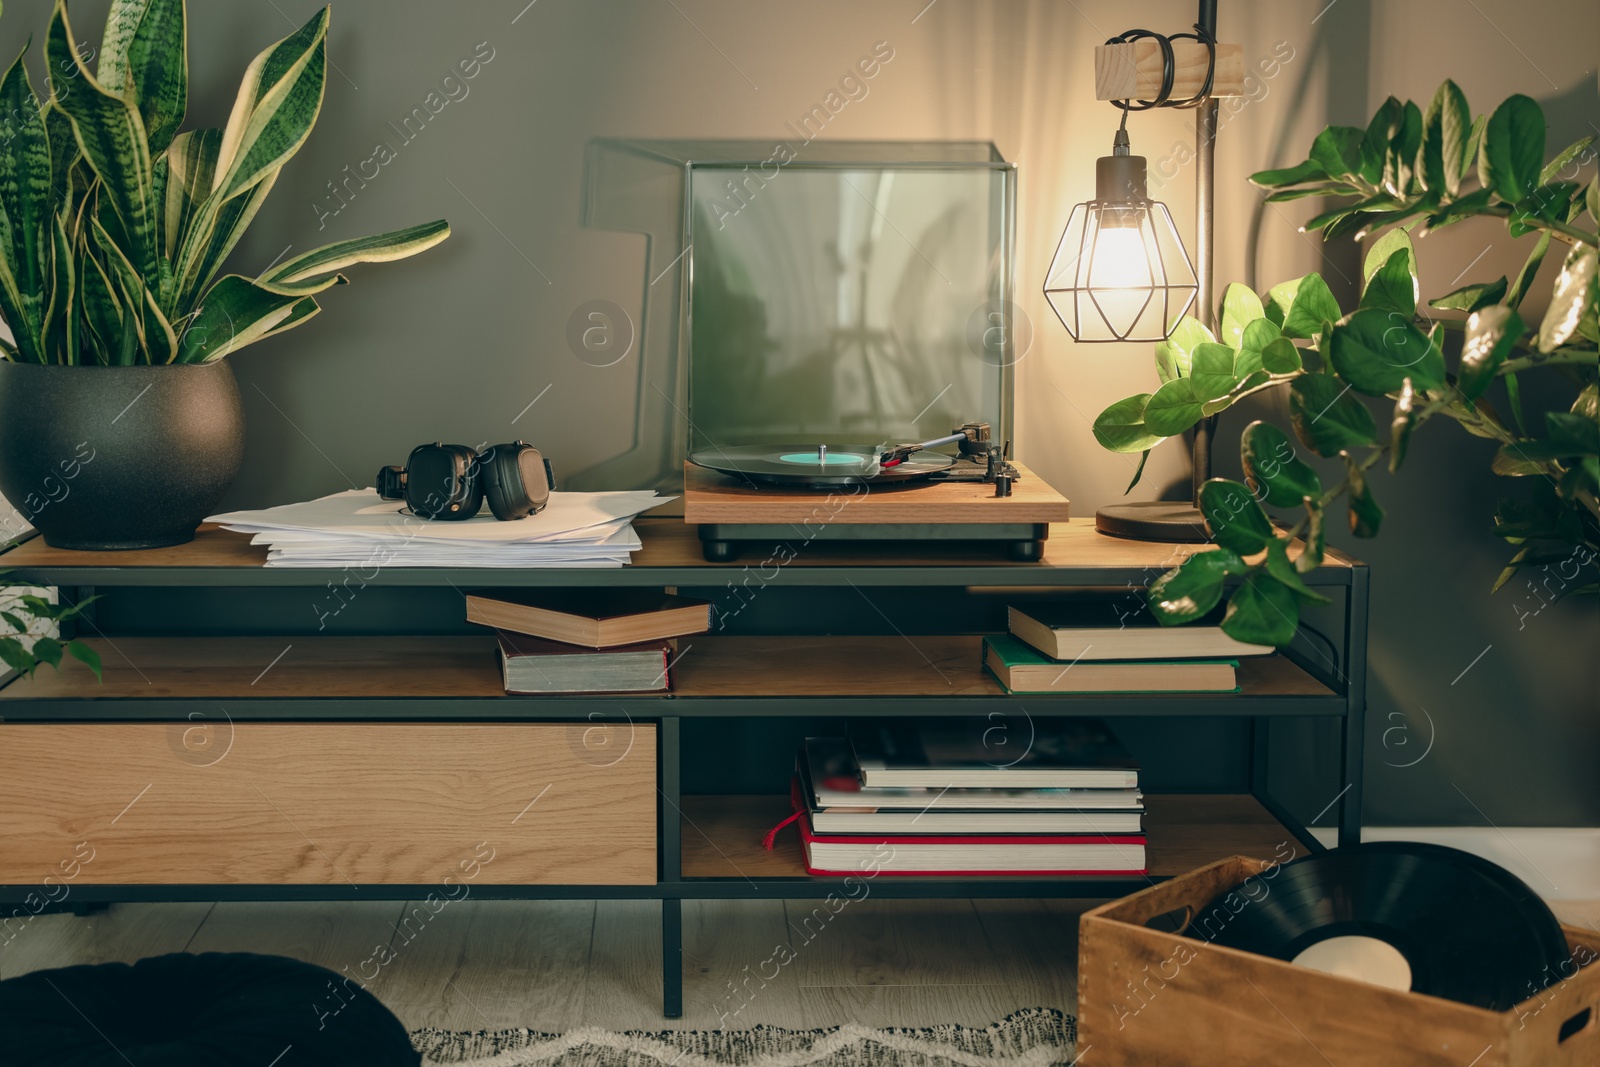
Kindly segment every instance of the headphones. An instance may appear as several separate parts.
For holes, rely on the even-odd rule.
[[[404,500],[411,513],[424,519],[465,520],[476,516],[486,500],[495,519],[504,521],[521,519],[543,510],[555,485],[552,468],[537,449],[521,441],[492,446],[482,453],[468,446],[438,443],[419,445],[411,451],[406,466],[385,466],[377,474],[378,495],[385,500]]]

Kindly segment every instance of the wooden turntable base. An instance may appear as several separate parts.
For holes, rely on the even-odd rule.
[[[1015,560],[1039,560],[1050,523],[1068,521],[1071,503],[1023,465],[1015,464],[1018,472],[1010,497],[996,497],[993,483],[937,481],[901,483],[863,483],[832,489],[784,487],[741,483],[736,477],[685,464],[684,521],[698,525],[706,559],[716,562],[737,558],[739,542],[812,541],[885,541],[929,540],[993,542]]]

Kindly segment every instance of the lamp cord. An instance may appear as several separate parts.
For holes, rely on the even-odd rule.
[[[1200,24],[1196,22],[1193,33],[1165,35],[1142,29],[1134,29],[1109,39],[1106,44],[1126,44],[1142,39],[1155,40],[1162,52],[1163,68],[1162,84],[1154,99],[1148,100],[1121,99],[1109,101],[1123,111],[1122,129],[1126,128],[1127,112],[1148,110],[1157,107],[1196,108],[1209,99],[1214,83],[1216,55],[1216,43],[1213,36]],[[1207,71],[1200,92],[1189,98],[1174,101],[1170,99],[1175,77],[1175,60],[1171,41],[1181,39],[1194,40],[1205,45],[1208,52]]]

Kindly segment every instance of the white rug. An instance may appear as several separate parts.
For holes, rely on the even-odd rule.
[[[467,1033],[436,1030],[413,1031],[412,1042],[430,1064],[449,1064],[457,1067],[777,1067],[1063,1067],[1073,1062],[1076,1020],[1050,1008],[1022,1010],[986,1028],[949,1025],[926,1028],[875,1029],[854,1024],[822,1030],[806,1031],[766,1027],[720,1031],[609,1031],[585,1027],[558,1035],[522,1030]]]

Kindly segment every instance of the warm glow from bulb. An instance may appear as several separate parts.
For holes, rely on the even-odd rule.
[[[1149,289],[1152,285],[1152,275],[1141,231],[1137,226],[1101,227],[1096,235],[1088,285],[1095,290],[1110,289]]]

